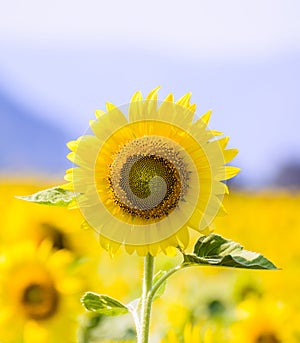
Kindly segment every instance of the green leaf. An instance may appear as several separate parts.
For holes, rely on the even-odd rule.
[[[166,280],[162,282],[162,283],[159,287],[154,296],[153,299],[154,300],[160,297],[164,294],[166,287]],[[168,272],[166,271],[161,270],[157,272],[153,279],[153,287],[158,282],[161,277],[166,276],[164,275]]]
[[[87,310],[102,314],[109,316],[123,315],[129,312],[128,308],[124,305],[115,299],[112,298],[106,295],[97,294],[92,292],[88,292],[84,294],[84,295],[81,299],[81,301],[83,305]]]
[[[76,193],[66,190],[63,189],[58,186],[59,187],[54,187],[49,189],[43,190],[28,196],[16,196],[16,198],[35,203],[47,205],[65,207],[76,197]]]
[[[267,270],[278,269],[275,265],[265,257],[258,253],[245,250],[240,244],[224,238],[219,235],[213,234],[206,236],[200,237],[195,245],[193,254],[188,254],[184,255],[184,260],[183,264],[220,266],[237,268],[254,269],[269,269]]]

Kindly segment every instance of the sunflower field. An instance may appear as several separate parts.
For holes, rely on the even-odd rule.
[[[1,237],[0,292],[1,296],[0,329],[0,343],[125,342],[135,342],[134,323],[128,314],[114,317],[86,311],[79,302],[84,292],[91,291],[109,295],[127,303],[139,295],[142,262],[140,257],[119,252],[112,258],[101,248],[93,231],[82,229],[80,211],[69,211],[64,208],[53,208],[19,201],[14,195],[31,194],[41,189],[41,184],[2,181],[0,194],[1,216]],[[299,315],[300,311],[299,290],[300,255],[299,251],[300,231],[299,207],[300,193],[282,190],[272,190],[256,192],[234,190],[224,201],[229,215],[219,218],[215,222],[215,231],[246,246],[253,251],[262,252],[281,269],[274,271],[233,270],[220,267],[215,268],[207,266],[184,270],[171,277],[163,294],[154,302],[151,326],[151,342],[177,343],[190,342],[220,343],[224,342],[267,343],[287,343],[300,342]],[[178,262],[179,256],[160,255],[157,259],[157,269],[168,269]]]

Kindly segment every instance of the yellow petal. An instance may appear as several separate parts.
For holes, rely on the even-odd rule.
[[[156,256],[158,254],[159,250],[159,244],[150,244],[149,247],[149,251],[152,256]]]
[[[75,161],[76,153],[75,152],[71,152],[67,154],[67,159],[71,160],[70,161],[74,163]]]
[[[72,200],[68,205],[68,209],[75,209],[79,208],[78,203],[76,198]]]
[[[96,118],[99,119],[102,115],[106,114],[106,112],[101,110],[96,110],[95,113]]]
[[[128,254],[132,255],[135,250],[135,247],[132,245],[125,245],[125,249]]]
[[[240,170],[241,169],[233,166],[225,166],[225,178],[224,180],[230,179],[231,178],[238,174]]]
[[[159,86],[155,88],[147,95],[146,100],[157,101],[158,96],[158,92],[160,88],[160,86]]]
[[[169,93],[164,100],[164,102],[170,102],[174,103],[174,95],[171,93]]]
[[[217,140],[218,143],[222,150],[224,150],[228,144],[229,140],[229,137],[228,136]]]
[[[132,122],[142,119],[143,100],[142,93],[139,91],[132,96],[129,107],[129,121]]]
[[[89,230],[93,228],[84,220],[85,221],[82,221],[81,225],[81,229],[85,230]]]
[[[172,246],[169,246],[163,249],[163,250],[166,255],[172,257],[176,256],[177,252],[177,249],[176,248]]]
[[[106,108],[107,112],[108,112],[117,108],[118,107],[113,104],[109,102],[106,102]]]
[[[70,181],[73,181],[73,172],[71,171],[72,172],[68,171],[71,169],[67,170],[65,175],[64,176],[64,180],[72,182]]]
[[[72,140],[74,141],[70,141],[66,144],[68,148],[72,151],[76,151],[78,147],[79,141],[77,140]]]
[[[74,183],[70,182],[59,186],[59,188],[66,190],[74,191],[73,184]]]
[[[136,91],[132,97],[130,102],[138,102],[143,101],[143,97],[141,92],[139,91],[137,91],[137,93]]]
[[[221,216],[225,216],[229,213],[226,211],[226,209],[222,203],[220,201],[220,207],[217,215],[221,217]]]
[[[184,107],[188,108],[190,105],[190,101],[192,94],[190,91],[189,93],[188,93],[183,96],[178,100],[176,101],[176,105],[177,104]]]
[[[149,248],[148,250],[148,246],[144,246],[140,245],[142,246],[136,246],[136,248],[135,249],[139,257],[140,256],[146,256],[148,252]]]
[[[111,257],[114,257],[117,252],[119,249],[121,245],[121,243],[113,242],[111,241],[109,245],[109,249],[108,251]]]
[[[214,136],[220,136],[224,134],[223,132],[215,130],[209,130],[210,133]]]
[[[237,155],[238,151],[238,149],[226,149],[228,150],[224,150],[224,158],[225,164],[229,162]]]
[[[212,111],[213,110],[211,110],[207,111],[204,115],[201,116],[200,120],[202,120],[207,126],[209,122],[211,117]]]
[[[147,96],[145,101],[143,105],[143,111],[144,119],[156,119],[157,115],[157,105],[158,91],[160,87],[157,87],[151,91]]]
[[[188,107],[191,112],[194,113],[196,112],[196,104],[193,104]]]

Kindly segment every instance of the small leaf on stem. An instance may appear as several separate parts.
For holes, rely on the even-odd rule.
[[[87,310],[109,316],[123,315],[129,312],[128,308],[117,300],[106,295],[98,294],[92,292],[88,292],[84,294],[84,295],[81,299],[81,301],[83,305]]]

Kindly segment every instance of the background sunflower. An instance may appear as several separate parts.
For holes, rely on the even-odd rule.
[[[51,251],[51,243],[45,241],[37,248],[32,241],[22,241],[21,243],[6,246],[1,257],[1,285],[0,289],[1,295],[0,340],[5,343],[16,342],[39,342],[43,343],[52,342],[76,342],[77,323],[75,313],[80,313],[80,307],[78,303],[78,293],[84,289],[83,280],[74,273],[70,273],[70,266],[74,261],[71,254],[65,250]],[[14,328],[12,331],[11,322]]]

